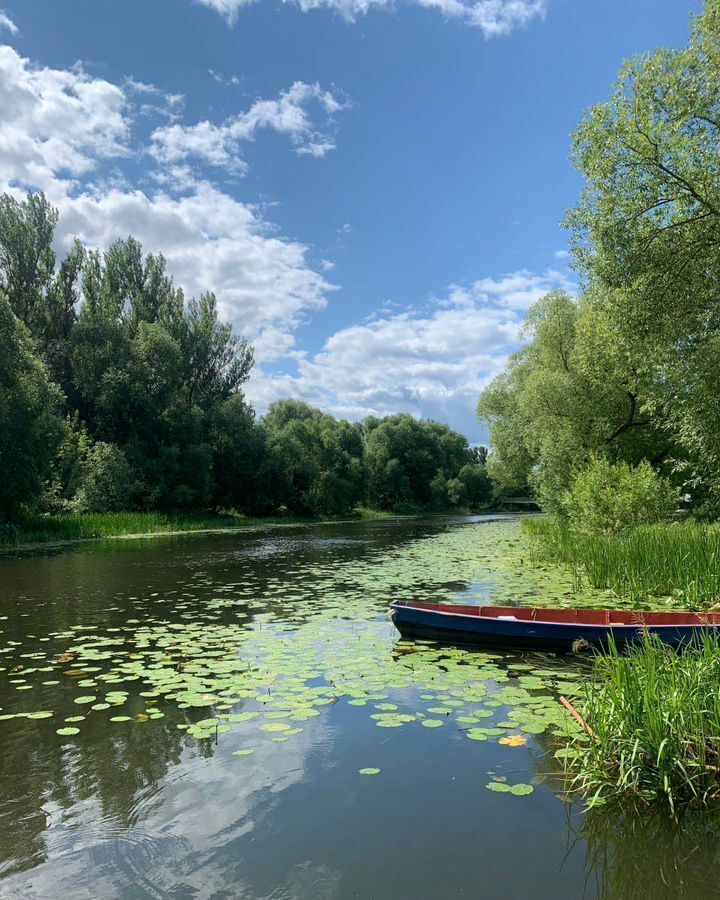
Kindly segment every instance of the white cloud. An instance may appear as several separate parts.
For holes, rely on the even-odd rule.
[[[100,195],[85,192],[61,201],[60,240],[67,245],[75,235],[88,245],[105,247],[119,236],[134,234],[146,249],[164,253],[169,270],[190,296],[212,289],[219,297],[221,314],[255,342],[258,358],[266,362],[285,355],[293,348],[295,329],[309,312],[323,307],[332,286],[306,263],[307,248],[300,243],[267,236],[267,225],[250,206],[235,200],[207,182],[197,182],[187,196],[177,197],[160,192],[150,196],[139,190],[110,191]]]
[[[236,75],[228,76],[224,76],[220,73],[210,68],[208,72],[212,79],[217,83],[229,86],[239,86],[242,80]]]
[[[165,254],[169,270],[190,296],[209,289],[217,293],[223,315],[256,344],[258,359],[270,360],[294,352],[294,332],[308,314],[324,306],[332,285],[307,263],[308,248],[300,242],[279,237],[256,205],[241,202],[205,178],[199,177],[185,166],[160,162],[153,174],[159,187],[152,191],[137,185],[123,169],[125,162],[135,163],[145,151],[135,138],[133,126],[138,112],[144,109],[145,100],[173,110],[181,106],[182,99],[128,78],[121,86],[88,74],[79,66],[64,71],[35,65],[8,46],[0,46],[0,188],[21,196],[27,190],[43,190],[60,211],[57,245],[63,249],[77,236],[88,245],[106,248],[113,240],[133,233],[147,250]],[[311,99],[329,114],[341,108],[335,97],[316,86],[297,82],[276,100],[256,102],[241,120],[248,136],[260,127],[273,127],[301,140],[309,127],[305,106]],[[146,98],[139,107],[134,97]]]
[[[70,71],[34,66],[8,46],[0,46],[0,108],[2,119],[0,134],[0,172],[5,180],[47,189],[59,179],[70,180],[91,172],[100,161],[129,155],[129,130],[127,100],[124,90],[109,82],[89,76],[79,66]]]
[[[18,27],[8,15],[2,10],[0,10],[0,31],[5,30],[9,31],[12,35],[18,33]]]
[[[155,159],[162,163],[177,163],[194,157],[214,166],[232,168],[243,173],[248,166],[239,156],[241,142],[254,140],[258,130],[266,128],[288,136],[297,153],[320,157],[336,147],[335,143],[329,135],[315,129],[309,114],[309,107],[318,106],[330,124],[334,114],[345,108],[346,104],[316,83],[310,84],[298,81],[273,100],[256,100],[249,110],[227,119],[219,125],[204,121],[191,125],[174,124],[156,129],[152,134],[150,152]]]
[[[409,0],[407,1],[423,7],[436,9],[448,18],[455,18],[481,30],[486,38],[508,34],[516,28],[528,24],[532,19],[544,16],[547,6],[547,0],[473,0]],[[303,12],[325,7],[340,13],[347,21],[353,21],[359,16],[366,15],[372,8],[393,8],[394,0],[293,0]],[[239,11],[255,0],[196,0],[200,3],[213,9],[225,17],[231,25],[236,21]]]
[[[566,273],[550,270],[540,274],[523,270],[493,278],[482,278],[468,286],[451,285],[446,297],[432,300],[427,309],[391,312],[386,308],[363,324],[350,326],[333,334],[315,357],[298,359],[298,375],[268,375],[258,370],[250,381],[249,393],[260,409],[279,397],[296,397],[352,419],[403,411],[417,416],[441,419],[468,433],[479,430],[473,413],[480,390],[504,366],[510,353],[517,347],[524,313],[529,305],[552,288],[574,289]]]

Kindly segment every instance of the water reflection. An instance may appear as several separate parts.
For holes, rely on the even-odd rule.
[[[697,900],[720,897],[720,813],[690,812],[674,823],[664,812],[646,809],[624,809],[615,807],[592,809],[574,819],[570,828],[570,842],[578,842],[585,847],[587,878],[586,894],[608,900]]]

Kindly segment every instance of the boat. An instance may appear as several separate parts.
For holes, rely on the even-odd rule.
[[[678,612],[649,612],[637,610],[558,609],[512,606],[482,606],[404,601],[396,601],[391,604],[390,614],[395,626],[404,637],[423,638],[455,643],[494,645],[566,651],[607,646],[611,638],[618,647],[635,642],[647,634],[657,635],[664,643],[674,646],[686,645],[720,627],[720,613]]]

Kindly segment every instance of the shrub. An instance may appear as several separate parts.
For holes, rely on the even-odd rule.
[[[565,493],[563,500],[563,508],[573,530],[579,533],[591,533],[616,534],[637,526],[656,523],[668,518],[680,501],[680,492],[661,476],[644,460],[634,468],[623,462],[613,464],[601,457],[594,457],[588,466],[577,475],[570,490]]]
[[[99,442],[89,449],[81,465],[82,474],[80,486],[76,496],[76,507],[79,512],[93,512],[100,513],[127,510],[130,506],[139,486],[128,461],[122,450],[113,443]]]

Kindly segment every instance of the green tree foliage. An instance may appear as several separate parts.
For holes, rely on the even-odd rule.
[[[677,507],[680,500],[679,490],[673,486],[645,461],[634,467],[622,462],[612,464],[602,457],[593,457],[587,467],[578,474],[563,500],[566,515],[573,530],[579,533],[613,535],[640,525],[653,524],[668,518]]]
[[[417,420],[405,414],[386,417],[382,420],[366,419],[366,458],[368,470],[368,499],[371,505],[385,510],[409,510],[425,507],[448,508],[479,504],[484,498],[479,482],[467,467],[485,470],[479,465],[464,436],[437,422]]]
[[[337,515],[346,513],[359,503],[364,496],[365,476],[363,437],[361,426],[342,421],[298,401],[281,401],[273,404],[261,422],[266,444],[266,457],[263,464],[263,480],[269,501],[298,515]]]
[[[25,201],[0,197],[0,292],[9,326],[5,335],[9,385],[19,385],[6,416],[13,421],[1,439],[12,435],[18,452],[2,445],[13,467],[24,475],[5,490],[18,493],[0,506],[4,516],[14,516],[45,487],[35,510],[109,512],[135,507],[147,510],[233,508],[256,513],[286,512],[306,516],[344,515],[367,498],[368,459],[373,460],[371,501],[388,508],[433,506],[457,508],[485,505],[491,494],[482,447],[471,451],[463,437],[436,423],[417,423],[409,415],[351,425],[295,400],[275,403],[259,423],[241,392],[253,365],[253,349],[219,318],[217,298],[209,293],[187,300],[167,272],[163,255],[146,254],[133,237],[114,242],[105,252],[85,249],[77,242],[59,263],[52,248],[57,214],[42,195],[29,195]],[[64,396],[64,421],[56,415]],[[42,397],[38,385],[48,385]]]
[[[650,456],[659,464],[667,453],[668,440],[659,420],[646,409],[642,383],[631,360],[612,350],[610,338],[596,307],[584,299],[579,301],[562,292],[551,292],[529,310],[525,325],[526,345],[512,357],[505,372],[493,381],[479,398],[478,413],[490,425],[492,450],[488,466],[500,492],[511,493],[532,487],[547,510],[561,511],[563,493],[570,487],[575,473],[595,454],[616,461],[635,463]]]
[[[77,491],[74,507],[78,512],[113,512],[126,510],[131,507],[134,497],[140,486],[134,476],[127,459],[122,450],[113,444],[98,441],[86,453],[81,464],[80,482]]]
[[[720,301],[720,0],[707,0],[703,13],[694,20],[689,46],[678,50],[661,49],[625,63],[610,99],[594,108],[575,134],[573,156],[587,183],[580,204],[569,215],[579,267],[587,283],[591,301],[600,308],[615,335],[615,343],[633,360],[645,385],[647,406],[664,418],[668,431],[683,450],[677,462],[698,492],[707,491],[718,501],[720,490]]]
[[[527,345],[512,358],[506,371],[482,394],[478,411],[492,429],[491,471],[505,490],[530,483],[547,509],[559,511],[574,478],[595,455],[595,468],[613,463],[635,465],[643,461],[690,488],[707,509],[720,510],[720,166],[720,0],[707,0],[703,13],[694,20],[689,45],[679,50],[658,50],[625,63],[609,100],[594,107],[575,133],[572,156],[587,182],[579,204],[568,215],[577,267],[584,281],[580,301],[556,294],[544,298],[530,311],[526,328]],[[645,468],[637,468],[634,479],[647,475]]]
[[[27,328],[14,314],[8,300],[0,294],[0,469],[2,476],[0,483],[0,520],[12,520],[29,504],[37,498],[50,474],[52,461],[63,435],[63,424],[58,412],[63,398],[60,390],[52,383],[46,366],[37,355]]]
[[[0,198],[0,286],[16,316],[30,329],[42,357],[66,395],[66,411],[84,435],[82,451],[72,433],[59,454],[49,498],[51,508],[74,502],[76,506],[113,509],[131,501],[146,508],[205,508],[216,498],[214,477],[220,468],[213,456],[213,444],[225,446],[220,430],[226,420],[237,438],[238,422],[231,423],[219,411],[241,389],[253,364],[252,349],[218,318],[216,297],[209,293],[186,303],[181,290],[174,286],[161,255],[144,255],[140,244],[132,238],[115,242],[105,253],[87,252],[77,243],[58,265],[51,245],[58,216],[42,195],[30,195],[21,203],[7,196]],[[111,489],[104,501],[78,469],[89,465],[103,483],[114,478],[126,463],[133,490],[113,499]],[[258,428],[244,417],[246,428]]]
[[[262,477],[268,467],[265,463],[266,451],[265,431],[256,424],[254,411],[240,393],[234,393],[226,400],[215,407],[210,432],[210,441],[213,463],[214,507],[243,509],[260,514],[272,511],[272,491],[265,491]]]

